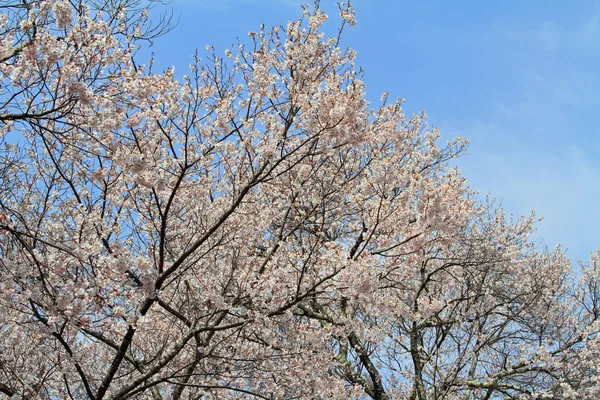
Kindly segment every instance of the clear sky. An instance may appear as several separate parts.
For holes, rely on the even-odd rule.
[[[359,24],[345,35],[345,44],[358,52],[357,64],[364,68],[368,96],[374,104],[385,90],[393,97],[405,97],[407,114],[423,110],[429,115],[431,124],[441,129],[443,140],[459,135],[470,139],[469,154],[458,162],[473,189],[501,198],[506,209],[515,214],[527,214],[533,209],[545,219],[538,224],[537,239],[551,246],[562,244],[573,258],[585,258],[600,245],[600,13],[600,2],[583,0],[571,1],[557,0],[451,1],[353,0]],[[300,0],[174,0],[170,6],[180,22],[175,30],[157,41],[151,50],[156,52],[157,66],[175,66],[178,73],[186,73],[193,51],[212,44],[221,53],[261,25],[283,25],[300,14]],[[322,0],[322,7],[333,17],[337,10],[334,0]]]

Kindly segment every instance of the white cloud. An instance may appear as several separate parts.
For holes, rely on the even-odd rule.
[[[534,238],[550,246],[561,244],[567,249],[570,256],[576,258],[586,258],[600,243],[600,209],[597,205],[600,198],[600,164],[589,156],[589,151],[576,145],[556,148],[553,153],[531,143],[519,142],[518,131],[505,131],[506,127],[474,124],[460,129],[445,129],[447,134],[463,134],[471,139],[470,153],[459,162],[459,166],[472,187],[484,195],[490,191],[494,197],[502,197],[506,209],[510,212],[521,215],[527,214],[534,208],[538,216],[544,216],[544,220],[538,224],[538,230]]]

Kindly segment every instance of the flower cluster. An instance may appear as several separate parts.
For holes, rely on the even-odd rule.
[[[0,16],[0,127],[3,135],[20,135],[21,144],[0,152],[0,253],[0,393],[10,398],[173,399],[194,398],[363,399],[553,398],[596,399],[599,392],[600,251],[576,274],[563,251],[535,248],[529,238],[536,218],[509,218],[492,198],[479,202],[463,176],[449,162],[463,153],[467,143],[462,137],[440,146],[438,131],[428,126],[425,113],[405,116],[401,99],[371,107],[351,49],[342,49],[339,36],[327,37],[321,30],[328,17],[318,2],[284,28],[260,28],[222,59],[211,46],[205,63],[198,57],[180,82],[172,69],[156,74],[131,59],[148,23],[147,10],[125,9],[128,0],[82,3],[60,0],[28,1],[31,7],[7,6],[10,17]],[[340,34],[355,23],[354,10],[343,1],[340,6]]]

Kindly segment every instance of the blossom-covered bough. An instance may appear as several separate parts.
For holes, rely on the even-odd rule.
[[[59,0],[3,1],[0,34],[0,127],[2,138],[0,177],[0,397],[31,399],[210,399],[233,398],[288,399],[362,398],[383,399],[596,399],[600,395],[598,320],[600,313],[599,255],[574,272],[563,252],[535,249],[528,240],[534,218],[508,218],[493,200],[480,202],[448,161],[464,152],[466,140],[459,138],[441,147],[436,144],[439,134],[424,123],[425,115],[404,116],[399,100],[370,107],[351,50],[340,46],[341,33],[355,22],[351,6],[340,3],[340,34],[329,39],[319,30],[327,17],[318,3],[305,7],[301,18],[284,27],[251,31],[248,43],[219,56],[210,48],[206,61],[197,60],[180,82],[171,70],[159,74],[136,62],[136,45],[168,26],[162,21],[153,32],[142,3],[136,1],[82,2]]]

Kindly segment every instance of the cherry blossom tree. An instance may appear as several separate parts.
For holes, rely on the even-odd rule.
[[[509,217],[493,199],[480,202],[450,161],[464,152],[467,140],[459,138],[440,147],[438,132],[427,125],[425,114],[405,116],[400,100],[390,102],[385,94],[377,107],[369,105],[353,51],[341,45],[341,36],[355,21],[352,7],[339,3],[339,33],[329,38],[320,29],[328,17],[318,3],[304,8],[301,17],[283,27],[262,27],[222,57],[210,47],[205,61],[197,57],[188,74],[178,81],[172,69],[158,74],[135,57],[138,45],[169,29],[168,19],[151,26],[147,18],[147,4],[131,0],[105,1],[28,0],[2,3],[0,35],[0,127],[3,143],[0,185],[0,396],[17,399],[218,399],[222,398],[307,399],[335,398],[410,399],[595,399],[600,395],[599,368],[600,252],[576,271],[560,249],[535,248],[529,239],[535,219]]]

